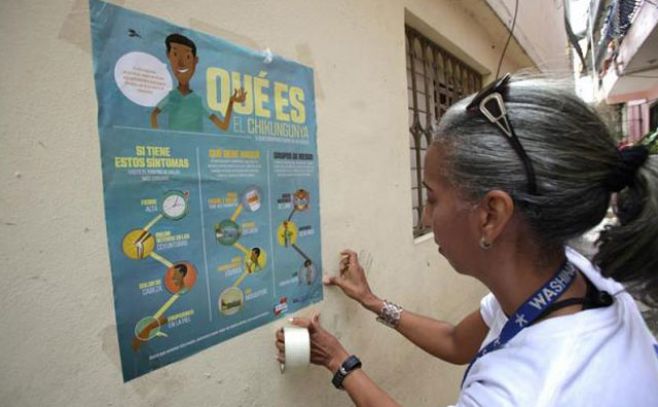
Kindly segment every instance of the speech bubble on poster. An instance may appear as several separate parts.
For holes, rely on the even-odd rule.
[[[154,56],[150,54],[142,52],[129,52],[120,57],[115,65],[114,74],[115,82],[120,90],[128,99],[137,104],[142,106],[151,107],[155,106],[172,90],[172,79],[167,69],[167,65]]]

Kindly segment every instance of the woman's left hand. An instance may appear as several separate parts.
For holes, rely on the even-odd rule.
[[[302,318],[292,318],[292,324],[300,327],[307,328],[310,334],[311,348],[311,363],[325,367],[332,373],[336,372],[343,362],[349,355],[340,342],[320,325],[319,318],[319,314],[317,314],[310,319]],[[277,360],[282,364],[284,361],[284,348],[285,350],[283,329],[279,329],[276,333],[276,346],[278,350]]]

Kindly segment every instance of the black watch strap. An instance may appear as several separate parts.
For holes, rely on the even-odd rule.
[[[344,389],[342,384],[345,378],[353,371],[359,368],[361,368],[362,364],[360,360],[354,355],[351,355],[343,362],[341,366],[336,372],[333,377],[332,382],[334,386],[338,389]]]

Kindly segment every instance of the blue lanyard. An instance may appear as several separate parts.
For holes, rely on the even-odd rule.
[[[503,328],[498,338],[489,343],[479,351],[470,363],[464,375],[462,382],[462,387],[471,368],[477,359],[489,353],[501,348],[523,329],[530,325],[568,288],[575,279],[578,270],[572,263],[567,260],[558,270],[551,280],[550,280],[525,301],[509,319]]]

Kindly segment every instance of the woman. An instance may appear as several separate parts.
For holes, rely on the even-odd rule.
[[[658,405],[658,349],[627,290],[607,276],[622,282],[654,307],[658,299],[658,165],[645,149],[635,147],[619,151],[599,117],[570,92],[547,80],[505,76],[475,96],[455,104],[444,116],[425,158],[424,181],[428,194],[422,222],[433,230],[438,249],[457,272],[477,278],[491,290],[477,309],[456,325],[414,314],[373,294],[354,251],[344,251],[340,274],[324,281],[336,286],[425,351],[443,360],[467,366],[457,406],[497,406]],[[334,376],[334,384],[345,389],[357,406],[393,406],[398,405],[360,369],[360,364],[334,337],[320,326],[317,316],[310,320],[295,318],[292,323],[309,328],[312,343],[311,361],[327,368]],[[619,224],[602,232],[593,263],[565,245],[568,240],[579,236],[599,223],[606,213],[612,193],[617,193]],[[277,348],[282,352],[283,336],[277,332]]]

